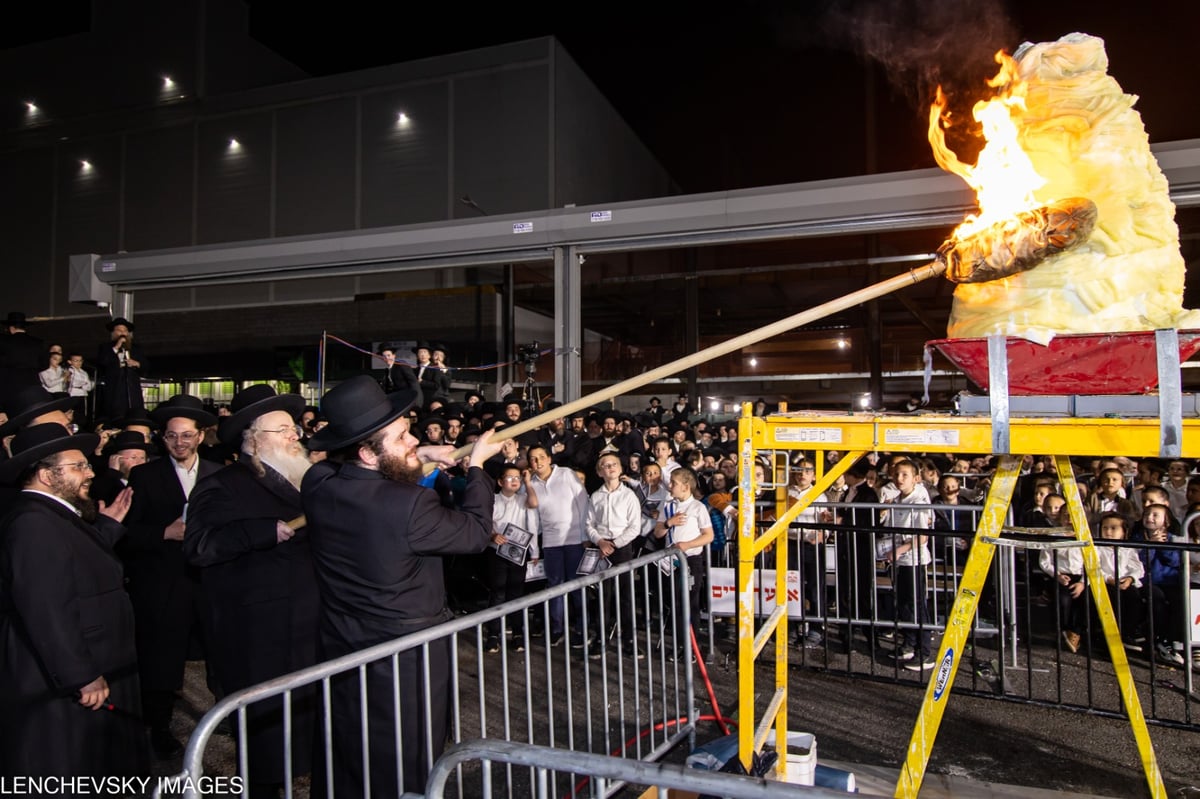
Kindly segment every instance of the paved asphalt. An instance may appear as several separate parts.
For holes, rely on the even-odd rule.
[[[933,749],[923,796],[1031,796],[1039,789],[1082,795],[1122,797],[1150,796],[1129,723],[1123,720],[1002,700],[955,694],[949,704]],[[812,666],[824,662],[825,652],[792,650],[789,668],[789,727],[817,735],[819,760],[860,771],[864,789],[885,787],[903,760],[923,695],[923,686],[911,672],[903,672],[905,683],[844,674],[847,660],[830,655],[834,672]],[[1149,731],[1170,797],[1200,797],[1200,733],[1152,725]],[[204,685],[203,664],[191,662],[172,725],[182,741],[213,700]],[[715,694],[725,717],[735,714],[738,688],[735,659],[726,656],[726,644],[708,667]],[[207,760],[210,773],[233,773],[234,748],[228,736],[215,737]],[[764,705],[773,688],[772,668],[761,663],[755,671],[759,707]],[[1182,685],[1182,671],[1159,671],[1160,684]],[[877,675],[890,677],[894,672],[881,651],[876,651]],[[158,775],[178,772],[180,758],[156,763]],[[1056,654],[1050,649],[1034,653],[1039,669],[1045,668]],[[855,670],[861,671],[870,657],[861,646],[853,656]],[[1072,680],[1081,681],[1082,667],[1062,671],[1069,693]],[[698,677],[697,697],[702,713],[712,712]],[[720,735],[714,724],[699,729],[700,741]],[[1111,688],[1115,708],[1116,690],[1097,681],[1094,688],[1098,697]],[[959,671],[959,685],[966,685],[965,669]],[[462,657],[474,659],[474,653],[464,648]],[[681,761],[685,751],[670,758]]]

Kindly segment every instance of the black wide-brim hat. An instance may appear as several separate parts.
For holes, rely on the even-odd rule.
[[[10,311],[2,324],[6,326],[11,326],[23,328],[29,325],[24,312]]]
[[[131,332],[135,332],[135,325],[131,322],[123,317],[115,317],[105,324],[106,329],[110,332],[118,325],[123,325]]]
[[[447,426],[446,420],[442,415],[433,414],[418,420],[417,428],[423,431],[427,431],[428,426],[432,424],[438,424],[444,431]]]
[[[113,436],[105,446],[102,453],[106,457],[116,454],[124,450],[136,449],[145,452],[148,456],[156,453],[156,447],[152,444],[147,442],[145,438],[141,433],[134,431],[122,431]]]
[[[86,456],[94,452],[99,443],[99,436],[92,434],[81,434],[73,435],[61,424],[50,422],[32,426],[20,431],[13,439],[10,446],[12,454],[8,460],[0,464],[0,483],[13,483],[22,471],[48,456],[62,451],[78,450]]]
[[[9,418],[0,428],[0,437],[4,437],[17,431],[38,416],[57,410],[65,411],[74,407],[74,397],[57,397],[38,385],[23,388],[11,399],[6,408]]]
[[[123,429],[132,426],[143,426],[155,430],[159,429],[161,426],[148,412],[140,408],[131,408],[124,416],[111,421],[110,424]]]
[[[295,421],[304,410],[306,404],[304,398],[297,394],[277,394],[273,388],[266,384],[256,384],[245,389],[236,394],[230,403],[230,416],[221,419],[218,432],[221,443],[230,446],[238,444],[245,429],[261,416],[274,411],[286,411]]]
[[[202,428],[217,425],[217,417],[205,409],[202,400],[195,396],[184,394],[179,394],[158,405],[154,410],[150,411],[150,417],[161,426],[165,428],[169,420],[175,418],[187,418],[193,420]]]
[[[421,396],[418,391],[406,390],[385,394],[379,384],[369,375],[358,375],[334,387],[322,398],[321,409],[329,423],[308,441],[308,449],[318,451],[337,450],[359,442],[392,422],[418,404]]]

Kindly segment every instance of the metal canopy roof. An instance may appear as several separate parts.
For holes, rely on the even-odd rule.
[[[321,235],[280,238],[186,248],[106,255],[96,262],[96,277],[122,292],[152,286],[309,277],[336,273],[351,274],[552,259],[554,247],[574,246],[577,253],[623,251],[930,228],[957,223],[974,205],[974,195],[958,177],[933,169],[735,191],[664,198]],[[1200,206],[1200,139],[1162,144],[1153,149],[1170,184],[1172,200],[1180,207]]]

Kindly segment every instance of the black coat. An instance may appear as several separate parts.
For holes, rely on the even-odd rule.
[[[450,391],[450,380],[448,372],[432,365],[423,368],[419,364],[411,368],[412,377],[418,381],[423,397],[423,406],[427,406],[434,398],[448,399]]]
[[[165,528],[181,516],[186,500],[170,456],[135,467],[130,473],[129,484],[134,490],[131,508],[125,520],[128,533],[118,549],[126,565],[129,592],[137,622],[138,658],[143,689],[156,691],[173,691],[179,689],[190,642],[199,622],[197,609],[198,573],[187,565],[182,552],[182,542],[162,538]],[[216,464],[200,459],[197,482],[221,469]]]
[[[271,468],[261,477],[246,465],[238,462],[197,483],[190,498],[183,552],[190,565],[200,569],[204,608],[213,634],[208,653],[225,694],[317,663],[317,625],[319,600],[307,529],[301,527],[291,539],[277,544],[276,521],[291,521],[302,514],[300,492]],[[275,782],[284,780],[282,705],[277,701],[254,705],[248,719],[250,773],[255,782]],[[293,692],[292,741],[293,773],[300,774],[310,771],[310,754],[318,714],[315,688]]]
[[[46,495],[22,493],[0,525],[0,679],[5,687],[0,696],[0,775],[137,775],[149,773],[149,753],[140,715],[133,612],[123,586],[122,568],[111,545],[125,530],[103,515],[94,526],[85,522],[70,509]],[[90,710],[78,705],[78,690],[103,674],[110,688],[109,702],[122,711]]]
[[[379,382],[385,393],[392,393],[403,390],[421,391],[421,385],[417,380],[415,372],[411,368],[399,363],[394,363],[390,368],[386,368],[383,377]]]
[[[27,333],[22,332],[8,335],[0,335],[0,410],[4,410],[10,397],[22,388],[41,385],[38,374],[46,365],[47,358],[46,349],[41,339],[31,336]]]
[[[96,359],[97,367],[96,394],[96,416],[100,419],[114,420],[123,417],[131,409],[144,409],[144,404],[140,381],[141,375],[150,368],[140,344],[130,344],[129,355],[141,365],[137,367],[123,366],[111,343],[103,343],[99,347]]]
[[[110,506],[117,496],[126,486],[119,471],[105,466],[100,470],[96,470],[93,479],[88,495],[97,502],[102,501]]]
[[[460,510],[444,508],[435,492],[410,484],[387,480],[378,473],[354,464],[341,465],[323,462],[310,469],[302,483],[302,496],[321,595],[320,632],[321,658],[334,658],[434,626],[453,617],[447,606],[441,554],[482,553],[489,544],[492,525],[493,483],[479,467],[469,469]],[[425,727],[431,724],[433,758],[440,756],[446,736],[450,664],[449,640],[429,645],[430,670],[426,680],[421,649],[409,650],[399,657],[404,786],[396,786],[391,660],[377,661],[368,668],[371,784],[372,796],[395,796],[402,790],[423,793],[427,772]],[[333,719],[336,795],[363,796],[358,675],[354,672],[334,680]],[[426,719],[425,688],[433,699]]]

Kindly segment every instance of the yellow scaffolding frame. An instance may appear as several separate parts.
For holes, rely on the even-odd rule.
[[[845,454],[827,472],[822,458],[817,458],[817,481],[807,497],[781,514],[761,536],[755,536],[755,502],[739,501],[738,560],[738,593],[739,757],[748,769],[753,753],[760,751],[773,727],[776,741],[787,740],[787,647],[786,546],[775,546],[775,608],[756,631],[755,626],[756,599],[753,578],[756,556],[785,539],[788,526],[854,462],[871,450],[891,450],[948,453],[992,452],[992,418],[944,414],[894,415],[868,413],[839,414],[803,412],[756,417],[747,403],[739,422],[739,497],[755,497],[754,462],[762,450],[836,450]],[[997,543],[1005,543],[1003,527],[1024,454],[1053,453],[1067,499],[1074,541],[1081,547],[1087,576],[1152,797],[1165,799],[1166,793],[1097,558],[1068,456],[1113,452],[1136,457],[1157,457],[1162,449],[1159,418],[1018,417],[1009,421],[1010,450],[1023,455],[1004,454],[991,485],[973,544],[927,688],[894,796],[906,799],[917,796],[983,586]],[[775,690],[759,722],[755,710],[755,662],[773,635],[775,639]],[[1200,419],[1183,419],[1180,448],[1184,457],[1200,457]],[[781,756],[775,769],[781,777],[787,759]]]

